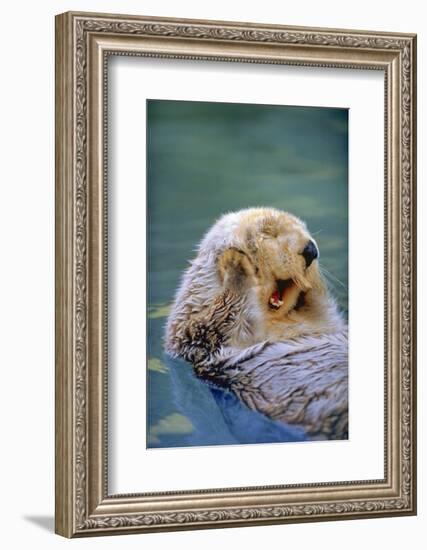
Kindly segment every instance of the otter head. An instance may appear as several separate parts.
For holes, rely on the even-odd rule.
[[[214,248],[218,262],[218,271],[221,281],[225,278],[227,270],[235,269],[239,263],[237,258],[230,262],[230,251],[241,256],[242,262],[246,258],[246,269],[239,265],[240,279],[236,285],[245,285],[244,276],[250,277],[255,291],[255,298],[264,316],[272,320],[283,320],[293,312],[305,308],[306,313],[311,303],[313,306],[325,292],[325,286],[319,270],[318,260],[319,254],[318,246],[306,227],[305,223],[292,214],[270,208],[253,208],[225,215],[215,225],[202,242],[200,248],[201,252]],[[251,273],[248,264],[247,259],[253,268]],[[223,262],[224,253],[229,260]]]
[[[311,334],[335,331],[342,321],[334,301],[329,294],[319,268],[319,250],[305,223],[294,215],[272,208],[252,208],[228,214],[219,219],[200,244],[199,254],[214,260],[218,283],[223,286],[233,280],[234,290],[248,293],[246,306],[241,313],[241,327],[250,327],[251,338],[242,338],[243,333],[238,330],[232,344],[239,346],[265,339],[278,340]]]

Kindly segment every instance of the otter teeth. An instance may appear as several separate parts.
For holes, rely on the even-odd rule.
[[[277,297],[273,295],[272,297],[271,295],[269,302],[271,306],[277,309],[278,309],[282,306],[284,302],[280,299]]]
[[[275,308],[278,309],[283,305],[283,301],[281,300],[275,300],[274,298],[270,298],[270,305]]]

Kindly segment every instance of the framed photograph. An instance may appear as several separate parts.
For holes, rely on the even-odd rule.
[[[415,317],[416,36],[410,34],[310,28],[69,12],[56,17],[56,533],[68,537],[406,515],[416,514]]]

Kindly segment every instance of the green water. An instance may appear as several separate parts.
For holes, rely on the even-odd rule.
[[[230,395],[210,388],[194,377],[190,366],[180,361],[173,361],[163,354],[162,338],[168,310],[182,273],[202,236],[221,214],[247,207],[270,206],[288,211],[302,218],[319,245],[321,266],[326,269],[332,289],[343,311],[347,312],[348,222],[348,111],[343,109],[149,100],[147,105],[148,169],[148,394],[148,447],[162,447],[294,440],[302,436],[247,410]]]

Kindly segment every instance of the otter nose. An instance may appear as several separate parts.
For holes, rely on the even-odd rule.
[[[318,257],[318,251],[317,247],[314,242],[310,240],[304,249],[302,253],[303,256],[305,260],[306,266],[307,267],[309,267],[313,261],[314,260]]]

